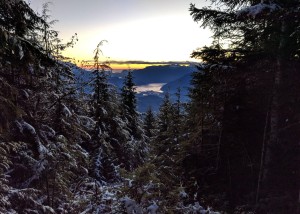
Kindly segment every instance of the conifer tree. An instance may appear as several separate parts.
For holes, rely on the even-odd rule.
[[[92,101],[93,109],[93,113],[92,113],[97,123],[96,127],[95,128],[95,135],[97,135],[104,131],[106,127],[101,126],[102,119],[105,115],[107,110],[109,99],[109,92],[107,78],[107,71],[111,69],[108,65],[100,63],[99,60],[99,56],[101,53],[100,47],[103,43],[103,41],[97,45],[97,47],[94,52],[95,52],[94,61],[94,66],[95,68],[92,73],[93,75],[92,79],[93,95]]]
[[[94,177],[100,182],[114,181],[119,179],[117,175],[118,173],[115,166],[120,163],[121,160],[116,160],[119,158],[115,150],[118,149],[114,147],[114,143],[110,136],[115,132],[113,131],[119,127],[116,123],[115,119],[118,118],[117,103],[113,104],[114,100],[112,90],[109,86],[107,78],[108,73],[111,69],[108,64],[99,62],[99,59],[102,52],[100,48],[105,41],[101,41],[97,46],[95,50],[94,63],[94,69],[92,72],[92,77],[91,84],[93,92],[91,100],[91,115],[95,121],[94,129],[92,135],[92,145],[87,144],[89,149],[92,154],[91,157],[91,172]],[[114,139],[118,138],[116,135]],[[121,142],[116,142],[119,144]]]
[[[151,138],[153,137],[155,133],[154,134],[155,130],[155,116],[153,112],[151,107],[149,107],[145,114],[144,122],[144,126],[145,134],[148,138],[151,143]]]
[[[129,70],[127,75],[125,77],[124,84],[121,90],[121,95],[122,103],[123,113],[128,122],[130,130],[130,133],[135,136],[137,135],[137,117],[138,117],[136,109],[137,102],[136,99],[135,85],[133,81],[132,71]]]
[[[181,136],[183,129],[183,112],[181,98],[181,90],[182,89],[178,88],[176,94],[175,92],[176,99],[175,103],[173,105],[173,110],[174,108],[173,115],[173,135],[177,142]]]
[[[153,149],[153,164],[157,167],[156,172],[157,179],[159,177],[160,186],[159,190],[161,195],[167,199],[162,201],[164,211],[165,210],[171,209],[172,205],[178,203],[179,199],[179,195],[178,190],[180,186],[181,175],[180,171],[180,167],[178,166],[179,156],[179,137],[181,133],[179,133],[179,128],[181,124],[179,124],[179,118],[180,112],[178,112],[180,103],[179,99],[177,103],[173,104],[170,99],[169,93],[166,93],[165,95],[157,116],[157,131],[155,136],[151,145]]]
[[[161,135],[167,135],[170,130],[171,130],[172,125],[172,121],[173,107],[171,102],[169,93],[166,93],[164,97],[163,101],[159,109],[159,112],[157,117],[158,121],[158,130]]]
[[[281,193],[296,195],[295,191],[287,184],[295,182],[295,178],[291,173],[295,168],[294,162],[295,154],[290,153],[289,158],[282,157],[279,151],[284,148],[288,150],[295,147],[295,142],[293,138],[286,139],[286,133],[294,133],[293,128],[283,131],[278,131],[285,125],[283,121],[286,116],[284,109],[290,106],[294,115],[289,114],[291,118],[295,117],[299,103],[282,98],[294,94],[290,89],[298,75],[294,72],[294,68],[298,67],[297,48],[300,44],[297,40],[297,33],[298,24],[287,22],[292,16],[294,20],[299,20],[298,1],[226,1],[221,0],[211,2],[223,4],[221,9],[207,8],[199,9],[191,5],[191,14],[195,21],[201,21],[202,26],[210,28],[214,33],[214,44],[194,52],[191,56],[202,58],[206,64],[204,70],[212,79],[227,72],[226,82],[208,83],[209,87],[218,85],[221,90],[216,92],[226,91],[229,96],[225,99],[221,120],[223,134],[220,139],[221,147],[221,157],[224,156],[228,163],[227,170],[237,167],[237,171],[244,168],[232,160],[239,158],[238,151],[245,151],[246,163],[249,162],[249,171],[244,173],[245,182],[251,180],[252,185],[246,192],[256,192],[256,199],[252,198],[252,201],[260,202],[258,212],[266,212],[266,209],[275,213],[283,212],[284,204],[296,199],[290,199],[286,201],[281,197]],[[230,201],[239,204],[239,192],[231,188]],[[261,105],[260,109],[254,108],[253,100],[260,100]],[[252,136],[252,145],[247,139],[247,133],[258,133]],[[278,197],[280,202],[275,206],[271,198]],[[254,93],[263,88],[262,93],[254,99]],[[203,112],[203,108],[194,107],[195,112]],[[203,79],[203,75],[197,76],[193,82]],[[242,181],[230,172],[231,180],[236,179]],[[192,105],[202,99],[198,96],[197,101],[192,99]],[[228,42],[228,46],[222,46],[222,40]],[[235,117],[229,117],[234,111],[238,112]],[[258,184],[258,188],[253,187],[254,179]],[[221,111],[216,111],[211,115],[215,117]],[[230,153],[236,149],[236,155],[232,157]],[[244,119],[247,111],[249,115],[249,120]],[[287,73],[293,73],[293,78],[289,78]],[[250,173],[255,173],[255,179],[251,178]],[[255,121],[257,129],[250,125]],[[293,201],[294,205],[289,207],[292,211],[296,206]],[[285,163],[287,167],[283,167],[281,160]],[[259,160],[261,155],[261,163],[252,160]],[[210,104],[214,98],[208,99]],[[298,91],[298,88],[294,86],[294,90]],[[263,140],[259,142],[258,136]],[[238,130],[234,133],[230,130]],[[254,84],[250,85],[251,80]],[[264,203],[268,204],[265,208]],[[244,82],[244,84],[237,83]]]
[[[126,146],[128,155],[132,154],[131,162],[132,160],[132,167],[134,168],[141,164],[146,160],[148,151],[148,147],[146,144],[146,137],[143,128],[142,121],[139,114],[136,109],[137,103],[136,98],[135,85],[133,79],[132,71],[128,71],[128,73],[125,77],[124,83],[121,92],[121,99],[122,115],[127,124],[128,130],[132,138],[127,142]]]
[[[8,88],[0,96],[6,102],[1,102],[1,110],[12,109],[4,115],[3,123],[8,123],[0,134],[7,146],[3,151],[8,152],[15,165],[7,165],[6,173],[10,175],[9,184],[15,193],[7,196],[8,206],[11,201],[15,207],[7,206],[7,210],[2,212],[34,212],[38,213],[45,212],[53,212],[61,198],[67,200],[66,195],[70,195],[70,186],[74,179],[74,174],[85,175],[85,162],[80,160],[82,152],[75,139],[79,141],[84,131],[78,128],[79,124],[73,123],[72,130],[74,139],[68,138],[74,144],[69,144],[64,136],[59,134],[54,126],[55,110],[54,106],[58,103],[58,96],[70,89],[60,87],[57,91],[55,85],[71,73],[69,69],[64,63],[57,61],[51,49],[47,49],[37,35],[45,35],[40,26],[50,26],[45,19],[34,13],[24,1],[1,1],[1,39],[2,46],[0,72],[1,85]],[[63,110],[64,116],[60,117],[65,120],[72,119],[71,112],[66,106]],[[57,70],[61,71],[59,75],[54,75]],[[9,144],[14,141],[18,143]],[[66,122],[67,126],[72,126]],[[7,73],[2,71],[11,71]],[[66,80],[70,80],[69,76]],[[77,164],[81,166],[77,168]]]

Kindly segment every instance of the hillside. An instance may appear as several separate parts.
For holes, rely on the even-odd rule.
[[[159,107],[162,103],[162,99],[165,93],[170,93],[172,102],[176,99],[175,94],[180,87],[181,91],[181,98],[184,103],[188,100],[188,96],[191,78],[191,74],[197,69],[193,66],[166,65],[164,66],[150,66],[143,69],[133,70],[132,73],[134,82],[137,87],[143,87],[143,91],[137,94],[137,110],[142,113],[146,112],[146,110],[150,107],[156,112],[158,112]],[[108,82],[113,85],[118,89],[122,88],[124,80],[124,76],[129,72],[125,70],[120,73],[108,73]],[[73,71],[75,75],[76,79],[84,82],[88,82],[91,78],[91,72],[86,70],[74,67]],[[147,88],[147,85],[154,83],[164,83],[164,86],[161,88],[162,92],[155,91],[153,92],[151,87]],[[84,88],[85,92],[90,93],[91,89],[89,85],[86,85]]]
[[[138,85],[144,85],[152,83],[167,83],[175,80],[178,79],[187,74],[190,74],[195,71],[195,68],[192,66],[169,65],[163,65],[165,66],[150,66],[143,69],[133,70],[133,75],[135,79],[135,84]],[[126,74],[126,71],[122,71],[125,72]]]

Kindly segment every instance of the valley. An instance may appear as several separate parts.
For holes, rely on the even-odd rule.
[[[162,65],[158,66],[150,66],[143,69],[133,70],[132,72],[134,84],[136,85],[137,109],[140,113],[145,113],[150,106],[154,112],[158,112],[163,99],[166,93],[169,93],[171,100],[175,102],[177,90],[180,89],[180,98],[182,102],[187,102],[189,98],[188,97],[190,82],[192,78],[192,73],[196,71],[194,65],[187,66],[175,65]],[[119,90],[123,87],[124,78],[128,72],[128,70],[123,70],[122,72],[114,73],[115,72],[108,73],[108,82],[113,85]],[[75,67],[73,71],[75,75],[76,79],[80,79],[84,82],[88,82],[91,77],[91,71],[82,69]],[[91,91],[89,85],[86,85],[84,90],[87,92]]]

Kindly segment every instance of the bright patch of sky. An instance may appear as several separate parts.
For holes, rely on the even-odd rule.
[[[52,0],[52,4],[48,5],[51,12],[52,18],[60,21],[53,27],[60,32],[60,36],[66,43],[77,32],[79,40],[74,48],[68,50],[65,54],[70,57],[74,57],[78,60],[87,59],[93,59],[93,51],[101,40],[109,41],[102,48],[104,56],[112,60],[132,60],[155,61],[191,61],[190,54],[195,49],[211,43],[209,30],[200,28],[198,24],[193,21],[189,11],[190,3],[195,3],[198,8],[209,4],[206,0],[200,0],[193,2],[190,0],[84,0]],[[48,0],[27,0],[35,11],[41,11],[43,3],[48,2]]]

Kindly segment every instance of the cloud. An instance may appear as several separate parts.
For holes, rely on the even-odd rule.
[[[100,61],[100,63],[107,65],[112,68],[112,70],[118,71],[122,70],[131,69],[142,69],[149,66],[169,65],[176,65],[183,66],[198,65],[199,63],[200,62],[190,61],[153,61],[133,60],[123,60],[125,61],[119,60],[107,60],[105,61]],[[86,61],[81,61],[81,65],[79,65],[80,67],[89,68],[93,68],[95,64],[96,63],[92,60],[84,60]]]
[[[168,65],[173,64],[184,65],[197,64],[197,62],[185,61],[143,61],[137,60],[123,61],[113,60],[108,62],[111,64],[118,64],[122,65],[127,64],[146,65]]]

